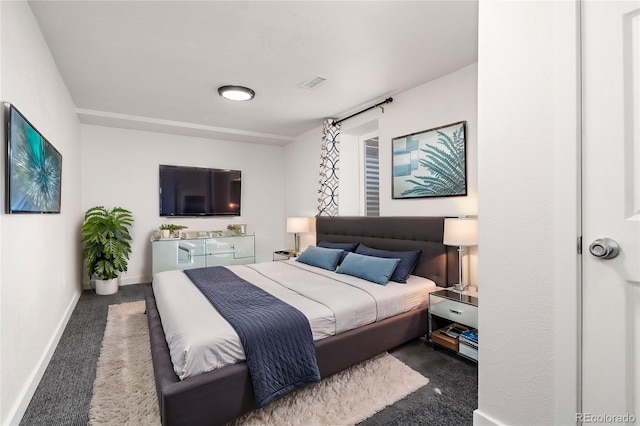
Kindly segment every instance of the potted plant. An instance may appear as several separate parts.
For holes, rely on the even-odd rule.
[[[242,235],[243,233],[243,225],[235,224],[229,224],[227,227],[228,230],[233,234],[237,236]]]
[[[167,239],[172,237],[172,233],[174,237],[179,237],[179,233],[176,232],[186,228],[188,227],[182,225],[168,224],[163,224],[158,228],[161,230],[162,234],[162,238]]]
[[[83,256],[89,277],[96,276],[96,293],[102,295],[115,293],[118,289],[118,277],[121,272],[126,272],[128,267],[127,261],[131,252],[130,242],[132,239],[129,230],[133,222],[132,212],[120,207],[109,210],[102,206],[96,206],[88,210],[85,214],[81,232],[83,248]]]

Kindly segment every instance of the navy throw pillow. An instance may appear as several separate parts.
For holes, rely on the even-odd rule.
[[[350,252],[354,252],[359,244],[360,243],[338,243],[323,241],[317,243],[317,247],[340,249],[344,250],[339,260],[338,265],[340,265],[346,255]]]
[[[389,281],[401,283],[406,283],[408,278],[414,270],[421,255],[421,250],[409,251],[395,251],[376,249],[360,244],[354,253],[384,258],[397,258],[401,259]]]

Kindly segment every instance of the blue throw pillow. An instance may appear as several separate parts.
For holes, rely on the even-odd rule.
[[[356,249],[355,253],[383,258],[397,258],[401,259],[393,274],[389,280],[400,283],[406,283],[408,278],[416,267],[421,254],[421,250],[409,251],[393,251],[376,249],[360,244]]]
[[[339,260],[338,265],[340,265],[346,255],[350,252],[354,252],[359,244],[360,243],[338,243],[323,241],[317,243],[317,247],[340,249],[344,250]]]
[[[395,259],[367,256],[349,252],[336,272],[342,274],[346,274],[361,278],[375,283],[385,285],[393,273],[400,261],[399,257]]]
[[[325,248],[313,246],[309,246],[302,254],[296,258],[296,261],[332,271],[335,271],[337,265],[343,251],[342,249],[337,249]]]

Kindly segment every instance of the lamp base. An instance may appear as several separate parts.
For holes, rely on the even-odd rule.
[[[459,284],[455,284],[452,286],[452,290],[461,292],[466,290],[470,287],[469,286],[464,284],[458,283]]]
[[[294,243],[295,241],[294,253],[296,257],[299,256],[300,252],[299,248],[300,242],[300,240],[299,233],[294,233]]]

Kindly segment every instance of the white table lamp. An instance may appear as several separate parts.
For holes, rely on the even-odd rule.
[[[463,283],[463,264],[464,246],[477,246],[478,234],[478,226],[477,219],[473,218],[445,218],[443,242],[445,245],[458,246],[459,262],[459,282],[453,286],[454,290],[461,291],[467,290],[468,286]]]
[[[287,233],[294,233],[295,243],[295,254],[298,255],[300,250],[299,249],[299,234],[309,232],[309,219],[306,217],[287,217]]]

